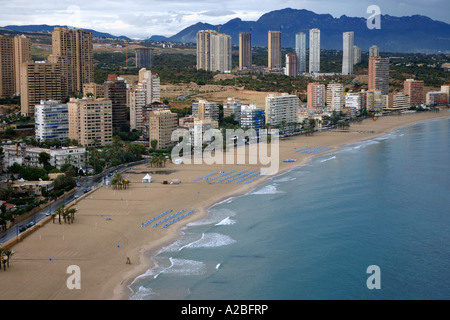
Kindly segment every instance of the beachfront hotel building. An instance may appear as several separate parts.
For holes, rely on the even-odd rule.
[[[368,111],[375,112],[382,112],[383,108],[385,104],[383,96],[384,96],[380,90],[375,90],[371,89],[366,91],[366,108]]]
[[[445,93],[447,96],[447,100],[450,104],[450,84],[445,84],[441,86],[441,90],[440,91]]]
[[[115,75],[108,75],[108,80],[103,84],[104,88],[104,94],[105,98],[111,101],[112,105],[112,123],[114,131],[122,131],[127,125],[127,85],[124,79]]]
[[[3,168],[6,169],[15,163],[15,162],[23,166],[30,167],[43,167],[43,163],[39,163],[39,155],[41,152],[45,152],[50,155],[49,164],[59,169],[65,164],[69,163],[70,164],[77,168],[83,168],[85,165],[85,155],[86,149],[83,147],[66,147],[55,149],[40,148],[38,147],[21,145],[15,144],[17,145],[5,145],[3,148],[4,155],[3,164]]]
[[[398,92],[394,93],[390,93],[387,95],[385,95],[385,101],[384,110],[387,111],[405,110],[410,108],[410,96],[405,94],[404,92]]]
[[[85,147],[92,146],[104,146],[112,144],[113,131],[112,120],[112,101],[104,98],[98,99],[90,97],[86,97],[82,99],[71,98],[68,103],[69,123],[69,139],[75,139],[80,144]]]
[[[343,50],[342,71],[342,75],[351,75],[353,74],[354,54],[353,56],[354,50],[354,32],[344,32],[343,35]]]
[[[385,95],[389,93],[389,58],[383,58],[379,56],[374,56],[369,58],[368,82],[368,90],[379,90]]]
[[[224,73],[229,73],[232,69],[232,55],[231,51],[232,49],[231,36],[224,34],[222,34],[212,30],[202,30],[197,32],[197,70],[201,69],[209,71],[218,71]]]
[[[21,87],[21,111],[22,115],[33,117],[35,112],[35,105],[39,104],[43,100],[54,100],[65,101],[67,94],[66,88],[62,80],[61,73],[61,63],[52,63],[48,61],[27,61],[22,64],[20,81]]]
[[[307,87],[307,105],[308,109],[315,111],[317,110],[324,109],[326,105],[326,97],[325,86],[324,84],[316,83],[309,83]]]
[[[299,73],[298,68],[298,58],[296,53],[292,52],[287,54],[286,55],[286,62],[285,75],[293,77],[298,76]]]
[[[296,34],[295,39],[295,51],[297,55],[298,59],[298,67],[299,75],[305,73],[306,73],[306,35],[304,32],[300,32]]]
[[[349,92],[345,94],[345,108],[350,108],[358,110],[362,109],[361,108],[361,97],[359,93],[358,93]]]
[[[41,103],[35,106],[35,136],[36,140],[43,142],[48,139],[51,140],[56,139],[62,141],[69,137],[69,128],[68,105],[54,100],[42,100]]]
[[[249,105],[243,105],[241,108],[240,121],[240,125],[242,128],[255,129],[260,129],[264,128],[265,122],[265,114],[264,109],[260,108],[253,104]]]
[[[8,38],[0,35],[0,98],[9,97],[13,96],[15,92],[14,71],[14,43],[12,38]]]
[[[251,33],[249,32],[241,32],[239,35],[239,69],[242,70],[248,69],[252,67],[252,42]]]
[[[139,48],[135,48],[135,52],[136,68],[149,68],[153,66],[153,53],[151,48],[145,47],[137,47]]]
[[[273,126],[280,125],[283,123],[287,124],[289,123],[296,122],[296,114],[299,107],[299,99],[297,95],[291,95],[287,93],[282,93],[281,95],[269,94],[265,99],[265,122]]]
[[[268,34],[268,68],[269,70],[276,69],[280,69],[282,68],[281,61],[281,32],[279,31],[270,31],[269,29]]]
[[[201,120],[205,120],[209,119],[211,120],[218,121],[219,119],[219,107],[217,103],[213,102],[209,102],[205,100],[200,100],[197,102],[192,104],[192,115],[197,118]]]
[[[242,102],[238,99],[233,98],[229,97],[223,104],[223,111],[224,117],[233,117],[235,121],[240,121],[241,111]]]
[[[344,104],[344,91],[343,84],[337,83],[331,83],[326,86],[326,104],[329,111],[337,111],[337,112],[341,111]]]
[[[404,82],[404,93],[409,96],[410,100],[410,105],[413,106],[419,105],[423,104],[424,100],[424,95],[423,91],[424,83],[422,80],[406,79]]]
[[[448,102],[448,98],[446,93],[441,91],[435,91],[431,92],[431,91],[426,93],[426,105],[432,105],[436,104],[438,105],[447,104]]]
[[[178,125],[178,113],[173,113],[169,110],[156,110],[149,112],[149,143],[150,145],[152,140],[157,140],[157,149],[165,149],[175,145],[177,141],[172,141],[172,133],[177,129]]]
[[[63,70],[63,76],[67,78],[67,89],[68,93],[82,94],[82,92],[84,83],[90,83],[94,82],[94,68],[93,63],[94,59],[93,52],[93,37],[92,33],[81,29],[71,29],[56,27],[52,33],[52,54],[61,58],[64,65]]]
[[[19,96],[21,88],[20,83],[20,74],[23,62],[32,61],[31,50],[31,39],[23,35],[20,36],[15,36],[13,40],[14,44],[14,68],[15,94]]]
[[[320,30],[316,28],[312,29],[310,29],[309,36],[309,73],[319,73],[320,71]]]

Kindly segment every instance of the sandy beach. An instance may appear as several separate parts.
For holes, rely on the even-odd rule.
[[[67,225],[49,221],[11,248],[15,253],[11,259],[11,266],[5,271],[0,271],[0,300],[110,300],[128,299],[130,293],[127,285],[139,275],[152,267],[151,256],[161,248],[177,239],[180,229],[190,222],[206,216],[210,206],[224,199],[244,193],[264,181],[266,177],[259,178],[251,183],[207,183],[202,179],[193,181],[212,172],[226,171],[258,170],[265,165],[248,164],[176,165],[168,162],[165,168],[153,168],[146,164],[131,168],[122,175],[131,181],[129,190],[115,190],[110,186],[103,186],[80,201],[74,207],[78,210],[74,224]],[[311,136],[300,136],[280,141],[279,159],[281,172],[306,163],[313,155],[295,153],[295,150],[306,147],[332,147],[326,152],[334,152],[344,145],[380,136],[398,128],[420,122],[450,116],[450,112],[442,111],[438,113],[431,112],[396,116],[382,117],[375,121],[368,119],[359,124],[352,124],[347,132],[339,131],[330,131],[318,133]],[[142,223],[168,210],[178,211],[183,210],[196,212],[166,228],[148,226],[142,228]],[[72,265],[80,266],[81,273],[81,289],[68,290],[66,283],[68,277],[67,268]],[[153,183],[145,184],[140,180],[148,173],[153,176]],[[163,184],[162,181],[171,181],[178,178],[182,184]],[[296,162],[286,163],[284,159],[296,159]],[[132,264],[126,264],[128,257]]]

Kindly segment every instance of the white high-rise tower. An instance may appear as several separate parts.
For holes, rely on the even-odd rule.
[[[310,30],[309,49],[309,73],[318,73],[320,70],[320,30],[316,28]]]
[[[295,50],[298,57],[298,64],[299,74],[305,73],[306,71],[306,35],[304,32],[300,32],[296,34]]]
[[[352,75],[353,73],[353,59],[354,61],[353,55],[354,33],[352,32],[344,32],[343,35],[343,52],[342,71],[342,75]]]

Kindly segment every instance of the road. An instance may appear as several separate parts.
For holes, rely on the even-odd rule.
[[[16,225],[11,228],[4,234],[0,238],[0,246],[18,236],[23,231],[21,227],[23,227],[30,223],[36,224],[53,213],[59,206],[63,204],[67,205],[84,194],[88,190],[94,189],[98,187],[103,183],[111,178],[115,173],[122,172],[132,166],[134,164],[124,164],[104,172],[96,176],[80,177],[78,181],[77,186],[74,193],[69,196],[65,196],[61,199],[55,202],[51,202],[49,207],[41,211],[36,213],[31,217],[21,222],[20,225]]]

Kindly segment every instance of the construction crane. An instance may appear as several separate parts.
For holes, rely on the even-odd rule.
[[[218,32],[220,33],[221,26],[218,26]]]

